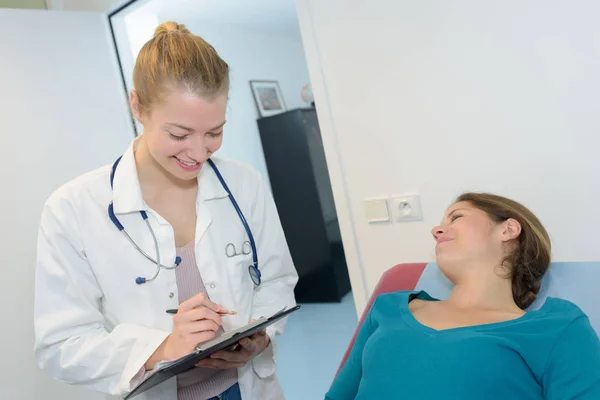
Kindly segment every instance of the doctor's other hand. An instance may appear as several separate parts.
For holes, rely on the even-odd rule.
[[[178,312],[173,317],[173,331],[163,342],[145,364],[146,370],[151,370],[159,361],[172,361],[188,354],[192,352],[198,344],[205,342],[214,338],[218,329],[221,325],[221,316],[217,313],[227,311],[224,307],[211,301],[204,293],[199,293],[179,305]]]
[[[227,351],[225,350],[216,352],[209,357],[202,360],[196,364],[196,367],[206,368],[221,369],[240,368],[257,355],[263,352],[268,346],[271,340],[264,330],[241,340],[237,349],[232,351]]]

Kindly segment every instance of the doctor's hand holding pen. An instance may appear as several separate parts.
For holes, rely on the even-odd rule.
[[[190,353],[195,349],[198,344],[205,342],[214,338],[218,329],[221,325],[221,315],[226,315],[230,312],[221,305],[213,302],[207,297],[205,293],[199,293],[180,304],[179,308],[173,318],[173,330],[147,361],[145,365],[146,370],[151,370],[160,361],[171,361],[177,359]]]
[[[236,314],[213,302],[202,292],[181,303],[178,310],[166,310],[174,315],[173,320],[173,332],[168,336],[147,361],[145,365],[145,370],[151,370],[158,362],[175,360],[192,352],[198,344],[214,339],[217,331],[221,326],[221,316]],[[241,368],[249,361],[262,352],[268,347],[270,341],[265,329],[247,338],[241,340],[234,351],[223,350],[216,352],[209,357],[200,361],[196,366],[205,368],[220,369]]]

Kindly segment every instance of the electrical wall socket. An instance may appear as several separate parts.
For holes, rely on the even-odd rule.
[[[401,222],[421,220],[422,218],[422,212],[420,202],[420,196],[417,194],[408,194],[406,195],[396,196],[392,197],[390,202],[393,216],[396,222]]]

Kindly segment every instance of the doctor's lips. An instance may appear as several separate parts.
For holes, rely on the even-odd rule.
[[[221,311],[217,313],[221,316],[233,315],[237,315],[237,312],[233,311],[225,310],[226,311]],[[176,309],[169,309],[165,311],[169,314],[177,314],[178,310]]]
[[[198,162],[192,162],[181,160],[175,156],[173,156],[179,166],[184,169],[189,171],[193,171],[198,169],[201,167],[202,163]]]

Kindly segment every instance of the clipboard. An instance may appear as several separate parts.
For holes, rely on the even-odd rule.
[[[256,321],[234,330],[225,333],[219,337],[198,346],[193,352],[174,361],[159,363],[147,378],[132,390],[123,400],[128,400],[179,374],[194,368],[196,363],[218,351],[226,349],[236,345],[242,339],[250,336],[262,330],[299,309],[299,304],[294,307],[289,309],[285,308],[268,318],[263,317]]]

